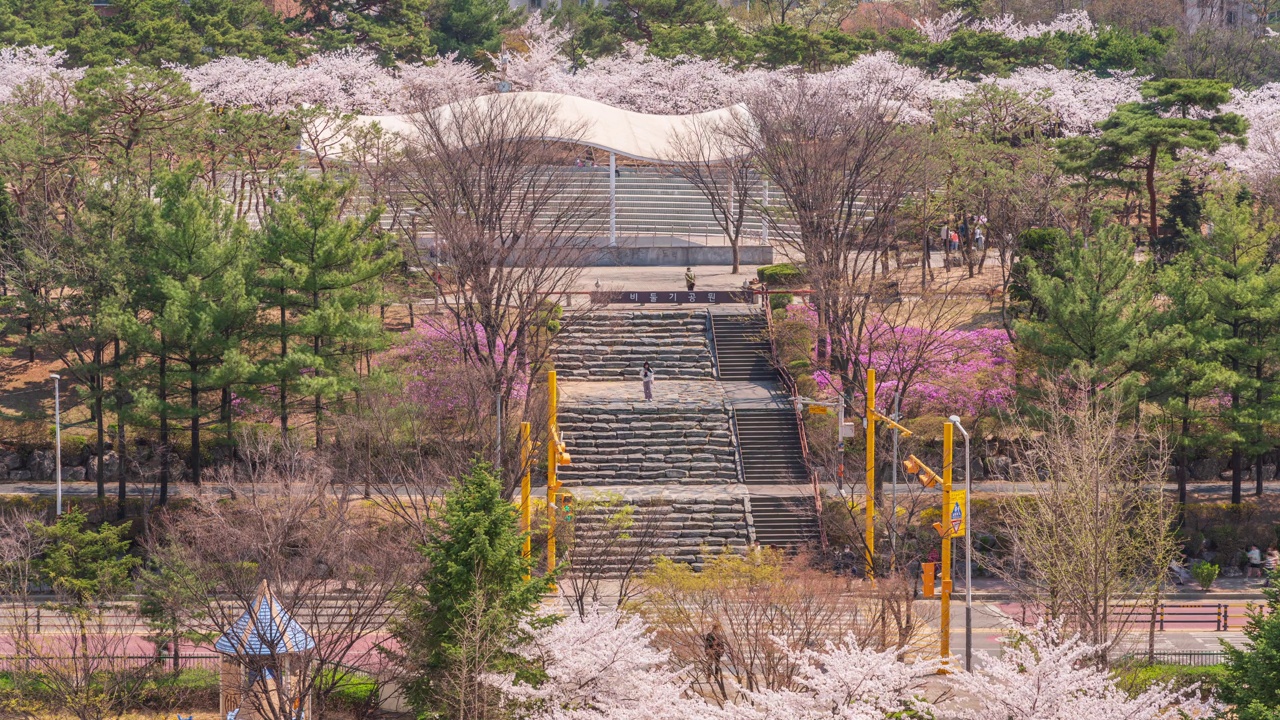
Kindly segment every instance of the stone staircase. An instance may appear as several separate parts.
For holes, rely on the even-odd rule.
[[[790,409],[755,409],[739,408],[735,412],[738,445],[741,451],[745,483],[751,484],[807,484],[809,479],[800,445],[799,429],[794,411]]]
[[[638,403],[633,405],[614,405],[599,407],[564,406],[559,413],[560,429],[574,463],[559,470],[559,477],[566,487],[589,485],[695,485],[733,483],[738,480],[732,433],[727,412],[721,407],[664,407]]]
[[[714,379],[713,361],[707,336],[708,314],[703,310],[669,310],[653,312],[597,312],[575,318],[556,336],[555,361],[558,377],[563,380],[605,380],[638,379],[644,362],[648,361],[659,379]]]
[[[761,495],[752,493],[750,501],[756,541],[763,547],[773,546],[777,548],[796,549],[815,543],[819,538],[818,520],[812,497],[800,495],[789,496]]]
[[[767,326],[764,316],[759,313],[744,314],[711,314],[719,380],[727,381],[777,382],[778,376],[770,362],[771,348],[765,336]]]
[[[727,551],[744,552],[749,544],[745,504],[742,496],[726,496],[711,498],[687,497],[658,497],[635,499],[620,503],[615,499],[596,504],[589,495],[574,499],[578,507],[575,518],[573,546],[569,550],[570,563],[577,552],[590,557],[606,576],[619,576],[632,569],[632,563],[649,555],[662,555],[700,570],[708,556]],[[629,507],[625,532],[610,517]]]

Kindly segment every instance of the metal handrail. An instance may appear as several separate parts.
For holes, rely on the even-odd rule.
[[[828,544],[822,517],[822,506],[820,489],[817,474],[814,470],[811,462],[803,413],[794,401],[799,395],[798,386],[785,365],[779,361],[774,334],[772,310],[769,304],[770,291],[766,285],[762,285],[760,292],[770,346],[771,360],[782,381],[784,388],[793,400],[792,406],[796,418],[802,456],[812,488],[821,546],[825,550]]]

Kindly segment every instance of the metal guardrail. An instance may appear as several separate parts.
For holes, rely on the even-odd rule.
[[[1195,667],[1203,667],[1217,665],[1225,663],[1227,658],[1226,652],[1221,650],[1210,650],[1206,651],[1158,651],[1152,654],[1140,653],[1127,654],[1118,659],[1115,664],[1140,666],[1152,663],[1156,664],[1177,665]]]
[[[153,665],[159,670],[174,671],[174,658],[169,654],[156,655],[90,656],[47,657],[36,660],[30,657],[12,656],[0,656],[0,672],[38,672],[41,666],[76,662],[83,663],[105,663],[116,669],[139,669]],[[191,655],[181,654],[178,659],[178,668],[183,670],[196,669],[218,670],[221,655],[206,653],[196,653]]]

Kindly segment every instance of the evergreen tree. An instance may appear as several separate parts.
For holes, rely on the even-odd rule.
[[[1222,645],[1227,658],[1222,682],[1217,684],[1217,699],[1232,707],[1230,716],[1239,720],[1280,720],[1280,590],[1276,586],[1274,573],[1273,582],[1263,590],[1266,600],[1266,608],[1254,608],[1249,611],[1249,619],[1244,630],[1245,648],[1238,648],[1223,640]]]
[[[284,199],[271,205],[259,253],[264,271],[259,281],[263,306],[271,317],[263,331],[278,353],[261,368],[264,375],[276,384],[282,434],[290,430],[290,409],[294,391],[313,400],[316,445],[322,445],[321,418],[324,401],[354,390],[356,364],[366,353],[385,347],[387,339],[379,318],[368,311],[380,298],[380,280],[398,261],[398,256],[378,227],[381,207],[361,217],[341,218],[343,206],[354,190],[354,182],[339,182],[330,177],[298,176],[286,183]]]
[[[1148,322],[1152,307],[1152,278],[1149,264],[1136,262],[1128,230],[1120,226],[1110,226],[1088,240],[1077,238],[1059,247],[1054,256],[1052,273],[1044,271],[1033,259],[1027,259],[1027,283],[1030,296],[1043,315],[1015,322],[1015,328],[1019,344],[1043,357],[1047,371],[1061,372],[1079,364],[1088,373],[1094,386],[1101,388],[1116,386],[1144,365],[1150,352]]]
[[[441,54],[457,53],[459,57],[487,65],[484,53],[498,54],[501,44],[501,32],[514,23],[516,16],[506,0],[439,0],[434,9],[435,19],[432,25],[431,40]]]
[[[481,674],[493,670],[517,636],[521,621],[532,614],[551,585],[550,577],[525,579],[531,572],[531,562],[522,557],[523,536],[518,528],[516,507],[502,497],[502,484],[488,464],[476,462],[467,474],[457,479],[446,494],[443,512],[430,528],[430,538],[422,549],[428,568],[420,579],[421,592],[408,595],[404,611],[394,630],[402,652],[401,660],[410,672],[409,695],[418,710],[430,717],[435,712],[450,717],[482,717],[461,708],[481,706],[492,699],[492,690],[482,682]]]
[[[209,391],[223,391],[219,409],[226,418],[231,388],[244,385],[252,376],[254,368],[244,349],[256,321],[258,302],[254,294],[255,261],[244,222],[236,221],[221,200],[194,187],[193,167],[163,179],[158,194],[161,202],[142,229],[145,274],[138,277],[140,302],[146,314],[117,313],[118,325],[136,351],[155,357],[155,375],[146,380],[146,390],[139,393],[139,405],[160,416],[162,453],[167,440],[169,417],[186,417],[190,428],[190,466],[193,483],[200,484],[202,465],[202,424],[209,411],[202,396]],[[169,389],[186,386],[185,405],[170,395]],[[162,457],[162,472],[167,472],[167,463]]]
[[[383,63],[429,61],[437,51],[431,44],[432,30],[430,22],[436,0],[300,0],[302,12],[287,21],[286,26],[295,33],[314,39],[322,50],[354,46],[376,51]]]
[[[1231,447],[1232,503],[1240,503],[1246,459],[1252,456],[1257,466],[1257,480],[1261,478],[1262,454],[1273,447],[1264,428],[1280,421],[1280,381],[1273,359],[1280,351],[1280,266],[1275,265],[1270,251],[1275,238],[1280,237],[1280,225],[1255,216],[1254,207],[1229,195],[1208,200],[1205,215],[1209,233],[1191,238],[1190,249],[1178,259],[1172,301],[1182,306],[1181,313],[1190,319],[1182,327],[1204,354],[1194,371],[1205,379],[1208,393],[1228,401],[1219,414],[1221,433],[1204,441]]]
[[[1163,263],[1171,262],[1174,257],[1187,249],[1190,237],[1200,234],[1202,214],[1201,193],[1188,178],[1184,177],[1179,180],[1177,188],[1168,201],[1164,213],[1164,226],[1160,235],[1153,246],[1159,261]]]
[[[1201,449],[1212,445],[1212,440],[1205,435],[1206,423],[1209,419],[1208,400],[1214,393],[1205,348],[1200,339],[1205,335],[1208,316],[1205,295],[1197,285],[1191,263],[1179,262],[1161,269],[1157,282],[1160,294],[1169,299],[1159,307],[1152,319],[1152,342],[1155,349],[1145,395],[1157,403],[1174,426],[1174,458],[1177,463],[1178,501],[1184,505],[1187,499],[1187,483],[1192,458]]]
[[[33,532],[47,546],[35,565],[36,574],[65,600],[65,608],[74,613],[85,613],[95,604],[118,596],[131,586],[130,573],[140,563],[139,558],[129,554],[128,526],[104,523],[96,530],[87,529],[88,520],[83,512],[74,507],[59,517],[56,524],[47,526],[36,523],[32,525]]]
[[[1162,159],[1175,159],[1184,149],[1212,153],[1224,143],[1242,143],[1249,123],[1237,114],[1220,112],[1219,107],[1231,100],[1231,86],[1225,82],[1197,79],[1148,80],[1141,90],[1145,101],[1121,104],[1099,125],[1100,133],[1097,137],[1080,136],[1063,142],[1063,167],[1069,172],[1125,184],[1124,174],[1132,170],[1142,170],[1148,199],[1149,237],[1154,243],[1159,236],[1156,174]]]

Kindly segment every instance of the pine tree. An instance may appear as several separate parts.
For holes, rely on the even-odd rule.
[[[1115,184],[1132,185],[1123,175],[1133,170],[1141,170],[1146,191],[1150,240],[1155,243],[1159,236],[1159,216],[1156,175],[1162,160],[1177,158],[1179,152],[1188,150],[1212,153],[1225,143],[1243,144],[1248,122],[1240,115],[1220,111],[1220,107],[1232,99],[1230,83],[1213,80],[1176,78],[1147,81],[1142,88],[1143,101],[1120,104],[1098,127],[1101,132],[1095,137],[1080,136],[1063,142],[1062,164],[1065,170]]]
[[[1249,619],[1244,629],[1245,647],[1241,649],[1221,640],[1227,658],[1223,681],[1217,684],[1217,699],[1232,707],[1231,717],[1241,720],[1280,720],[1280,611],[1280,589],[1273,583],[1263,591],[1266,598],[1266,608],[1255,608],[1249,611]]]
[[[254,292],[255,263],[246,225],[233,219],[230,210],[217,197],[196,189],[192,168],[163,179],[159,190],[160,204],[141,229],[146,275],[136,278],[140,285],[137,295],[146,311],[136,316],[120,313],[119,325],[136,352],[153,356],[155,375],[146,379],[146,391],[140,393],[139,405],[160,417],[162,454],[166,451],[169,418],[182,416],[189,421],[191,478],[199,485],[202,468],[202,427],[205,416],[211,412],[201,397],[209,391],[222,391],[224,407],[231,388],[245,384],[252,376],[254,368],[243,346],[252,333],[259,304]],[[185,405],[170,394],[171,389],[186,387]],[[167,473],[167,458],[161,458],[162,473]]]
[[[1187,177],[1180,179],[1176,190],[1170,197],[1165,209],[1163,231],[1153,246],[1159,260],[1163,263],[1171,262],[1173,258],[1187,249],[1190,237],[1200,233],[1203,209],[1201,199],[1201,193]]]
[[[1062,372],[1078,364],[1088,372],[1096,388],[1112,387],[1125,380],[1144,364],[1150,352],[1148,324],[1152,306],[1152,278],[1150,264],[1135,262],[1133,244],[1125,227],[1111,226],[1088,240],[1077,238],[1059,247],[1054,256],[1054,273],[1044,272],[1034,260],[1027,260],[1027,283],[1029,294],[1042,315],[1017,322],[1015,328],[1019,344],[1044,357],[1049,372]]]
[[[378,317],[368,312],[381,295],[380,279],[398,262],[398,256],[378,228],[379,207],[360,217],[342,219],[343,206],[355,187],[353,182],[339,182],[329,177],[297,176],[286,183],[284,199],[271,205],[259,253],[264,271],[258,282],[263,306],[270,318],[263,332],[278,353],[262,367],[262,374],[274,382],[277,390],[282,433],[288,435],[293,391],[313,399],[316,446],[321,446],[323,400],[337,398],[353,389],[356,364],[365,353],[385,347],[388,340]]]
[[[456,712],[459,704],[484,703],[492,691],[481,681],[481,674],[494,669],[492,663],[503,656],[518,632],[520,621],[531,616],[550,586],[551,577],[524,579],[531,571],[531,562],[521,557],[523,537],[518,528],[515,506],[502,498],[502,484],[489,465],[478,462],[446,492],[443,513],[430,527],[430,538],[422,550],[428,569],[420,579],[421,593],[409,595],[404,612],[394,630],[403,654],[401,660],[412,675],[408,693],[421,713],[455,710],[450,716],[477,716]]]
[[[1264,428],[1280,421],[1280,377],[1272,360],[1280,350],[1280,267],[1273,264],[1270,251],[1274,239],[1280,236],[1280,225],[1256,215],[1254,208],[1231,193],[1209,199],[1204,216],[1210,229],[1204,236],[1192,236],[1189,250],[1178,260],[1177,281],[1181,283],[1171,300],[1183,304],[1182,314],[1195,319],[1184,327],[1204,353],[1197,372],[1203,377],[1207,392],[1227,399],[1227,405],[1219,414],[1221,433],[1205,440],[1231,448],[1232,503],[1240,503],[1245,463],[1251,456],[1257,466],[1257,490],[1261,493],[1261,458],[1273,445]]]

